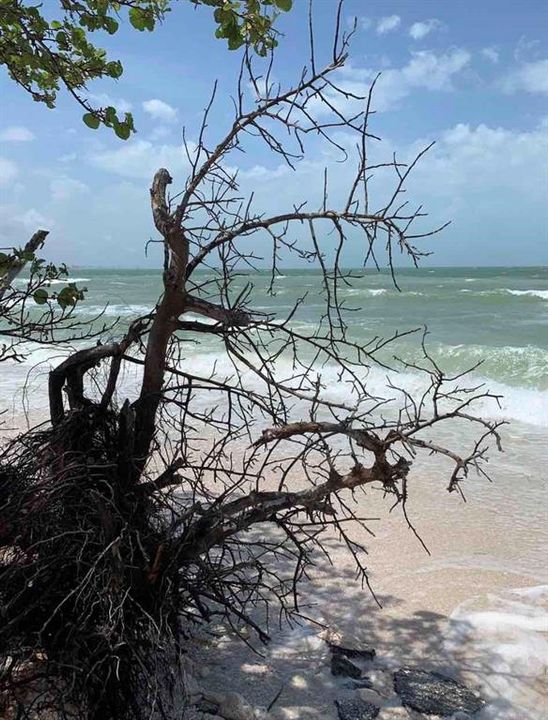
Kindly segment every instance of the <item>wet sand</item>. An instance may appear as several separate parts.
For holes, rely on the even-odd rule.
[[[377,605],[368,590],[356,582],[354,569],[348,554],[334,535],[328,542],[332,565],[319,556],[310,581],[301,585],[301,611],[312,620],[292,627],[270,628],[272,642],[266,647],[257,646],[259,656],[228,631],[211,628],[207,631],[208,642],[193,649],[193,655],[208,672],[200,681],[213,691],[238,691],[255,706],[268,706],[279,692],[270,716],[278,720],[335,720],[334,700],[341,695],[341,683],[330,675],[327,637],[336,637],[344,643],[366,643],[377,648],[378,663],[367,671],[386,685],[386,669],[407,665],[444,672],[478,690],[490,702],[480,716],[481,720],[544,720],[548,715],[547,676],[548,668],[548,488],[545,482],[545,437],[525,427],[513,426],[506,434],[506,453],[491,461],[494,484],[473,477],[464,485],[468,502],[445,492],[446,476],[441,474],[437,461],[426,461],[413,472],[408,512],[431,554],[426,553],[397,509],[389,513],[391,501],[383,499],[381,491],[369,488],[366,494],[358,493],[359,514],[381,518],[368,524],[375,538],[355,527],[355,538],[364,542],[369,550],[368,566],[371,583],[382,608]],[[385,708],[379,719],[392,717]],[[19,419],[10,417],[10,425],[16,425]]]
[[[547,496],[541,469],[544,444],[540,436],[530,443],[540,472],[533,472],[534,458],[518,472],[512,463],[518,450],[517,441],[508,437],[507,455],[495,460],[493,472],[498,482],[491,484],[472,478],[467,487],[467,504],[455,494],[447,494],[427,463],[415,479],[408,510],[431,554],[427,554],[408,528],[400,512],[388,513],[390,502],[383,501],[381,492],[370,490],[358,500],[361,513],[382,519],[369,525],[375,533],[374,539],[358,531],[356,538],[366,541],[371,584],[383,608],[377,606],[369,591],[358,584],[349,555],[334,537],[328,542],[332,565],[320,557],[309,581],[301,587],[302,613],[329,628],[328,632],[308,621],[294,627],[271,628],[272,640],[266,647],[256,646],[263,657],[258,656],[226,629],[219,630],[212,641],[198,651],[197,658],[210,669],[201,682],[217,692],[229,690],[240,693],[256,706],[268,706],[281,689],[271,715],[280,720],[336,719],[334,700],[341,695],[341,683],[330,675],[327,637],[335,637],[345,643],[374,645],[378,659],[367,672],[386,684],[386,669],[408,665],[445,673],[479,691],[489,703],[479,716],[483,720],[544,720],[548,715],[548,574],[545,559],[548,555]],[[384,708],[379,718],[400,717],[394,709]]]

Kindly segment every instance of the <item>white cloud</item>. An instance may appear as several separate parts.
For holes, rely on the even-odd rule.
[[[471,57],[470,53],[465,50],[457,48],[443,54],[438,55],[430,51],[414,52],[411,60],[399,73],[409,87],[422,87],[432,90],[452,90],[452,77],[460,72],[469,64]]]
[[[62,155],[58,159],[58,161],[62,163],[70,163],[75,161],[78,157],[77,153],[73,152]]]
[[[18,169],[16,164],[10,160],[0,157],[0,186],[7,186],[16,177],[18,173]]]
[[[88,95],[88,99],[91,104],[98,107],[105,107],[112,106],[120,113],[130,112],[132,108],[132,104],[123,98],[115,98],[105,93],[95,94],[93,93]]]
[[[453,89],[453,78],[470,64],[471,54],[463,49],[455,48],[445,53],[437,54],[431,51],[413,52],[408,63],[400,68],[389,68],[383,71],[376,85],[373,97],[373,108],[378,111],[385,111],[397,106],[400,101],[409,95],[416,89],[425,89],[431,91],[449,91]],[[342,79],[339,84],[346,90],[357,95],[367,94],[368,88],[377,74],[377,69],[347,66],[341,70]],[[329,99],[341,109],[341,100],[334,95]],[[327,112],[327,108],[319,108],[319,112]]]
[[[487,59],[494,64],[498,63],[499,59],[499,52],[496,47],[492,46],[481,49],[481,54]]]
[[[78,180],[65,175],[61,175],[51,179],[50,184],[51,197],[53,201],[65,201],[75,195],[89,190],[88,186],[82,182]]]
[[[545,201],[548,161],[548,120],[531,131],[514,131],[507,128],[484,125],[457,124],[440,133],[436,144],[417,165],[410,176],[406,197],[414,208],[423,202],[429,215],[419,226],[427,231],[451,219],[453,226],[435,239],[427,239],[420,247],[434,250],[440,263],[466,261],[479,264],[517,263],[531,252],[539,256],[538,230],[548,224],[548,215]],[[266,183],[248,183],[256,192],[257,201],[268,212],[277,211],[305,199],[309,200],[311,206],[321,201],[324,158],[317,158],[313,161],[299,164],[296,172],[276,176],[273,172]],[[408,143],[399,143],[385,137],[382,143],[371,143],[369,151],[370,164],[387,162],[395,151],[399,160],[408,162],[434,138],[424,138]],[[348,191],[351,171],[347,164],[332,162],[329,167],[329,202],[336,207],[345,202]],[[397,179],[391,168],[375,171],[369,194],[372,210],[379,210],[392,194]],[[344,144],[352,153],[352,141],[348,137]],[[352,261],[356,264],[359,260],[356,250]]]
[[[534,219],[533,226],[541,227],[546,217],[545,200],[548,160],[548,127],[542,123],[531,131],[516,132],[502,127],[490,127],[484,124],[473,126],[461,123],[445,131],[431,152],[418,167],[412,183],[423,196],[428,194],[435,206],[441,199],[440,207],[446,204],[452,216],[463,225],[467,225],[471,217],[477,220],[481,217],[494,226],[498,223],[508,232],[512,226],[519,237],[520,223],[525,214]]]
[[[531,131],[516,132],[500,127],[490,127],[484,124],[473,127],[468,124],[460,123],[445,131],[441,137],[440,144],[446,154],[456,155],[467,162],[478,162],[478,167],[485,162],[485,167],[497,168],[494,177],[498,176],[498,167],[510,170],[518,165],[537,164],[534,160],[535,155],[548,161],[548,126],[542,121],[537,128]],[[467,181],[474,179],[468,176]]]
[[[540,258],[538,231],[548,221],[544,196],[548,163],[548,126],[548,122],[533,131],[515,132],[506,128],[458,124],[439,134],[439,141],[412,173],[407,197],[413,206],[423,201],[431,216],[425,222],[425,229],[449,219],[454,221],[454,228],[420,246],[426,249],[436,249],[436,262],[517,263],[520,257]],[[75,195],[70,206],[41,205],[45,198],[38,187],[35,199],[25,194],[30,210],[9,212],[6,217],[18,225],[10,235],[19,243],[39,226],[52,227],[51,222],[40,218],[39,211],[55,214],[56,228],[51,241],[59,243],[58,257],[81,264],[105,261],[128,265],[143,264],[142,246],[153,230],[146,192],[154,172],[163,164],[174,176],[173,192],[179,191],[184,185],[186,165],[180,146],[132,139],[122,145],[113,143],[112,149],[95,155],[91,162],[113,173],[97,192]],[[322,202],[324,162],[329,162],[330,202],[335,208],[344,204],[354,165],[331,162],[328,156],[318,153],[299,165],[296,174],[281,166],[250,166],[240,174],[243,192],[255,191],[259,210],[271,213],[282,211],[303,200],[308,200],[311,208]],[[370,149],[371,163],[389,160],[395,150],[401,160],[408,160],[432,138],[409,143],[398,143],[387,138],[381,143],[372,143]],[[372,183],[371,198],[372,209],[377,210],[393,191],[394,175],[387,172],[379,171]],[[266,238],[253,237],[251,250],[259,254],[269,252]],[[126,229],[127,243],[109,243],[105,237],[109,233],[116,238],[116,227]],[[355,264],[360,260],[355,248],[348,264]],[[358,239],[351,236],[350,247],[357,248]]]
[[[43,229],[50,230],[54,225],[53,220],[32,207],[25,210],[15,205],[0,205],[0,239],[4,244],[18,246],[24,245],[33,233],[39,229]]]
[[[177,110],[165,102],[159,99],[151,99],[142,103],[144,111],[150,115],[154,119],[164,122],[171,123],[176,121],[177,117]]]
[[[150,134],[150,139],[154,141],[160,140],[164,140],[169,137],[173,135],[173,128],[165,125],[160,125],[154,128]]]
[[[285,164],[280,164],[274,168],[268,168],[262,165],[255,165],[247,169],[240,169],[236,167],[227,167],[228,172],[233,172],[237,170],[238,174],[238,180],[243,182],[259,180],[263,182],[269,181],[284,176],[290,175],[290,168]]]
[[[522,35],[519,40],[514,51],[514,57],[517,62],[528,62],[538,58],[542,48],[540,41],[535,39],[529,39]]]
[[[30,232],[34,232],[38,229],[49,229],[55,225],[55,224],[52,218],[46,216],[34,208],[29,208],[15,217],[15,221],[21,223],[26,230]]]
[[[189,165],[183,145],[155,144],[146,140],[131,140],[113,150],[95,152],[88,157],[92,165],[127,178],[143,179],[151,181],[156,171],[161,167],[165,167],[173,174],[184,171]],[[190,152],[194,148],[190,147]]]
[[[523,264],[533,258],[542,256],[537,234],[548,224],[548,215],[545,198],[548,179],[548,127],[540,123],[538,127],[528,131],[516,131],[506,128],[481,125],[458,124],[442,133],[436,145],[418,165],[410,181],[410,199],[426,200],[433,223],[451,219],[454,224],[433,246],[441,244],[440,255],[453,263],[460,256],[475,264]],[[426,143],[422,142],[409,149],[415,151]]]
[[[36,138],[33,133],[27,128],[23,126],[11,126],[0,132],[0,141],[9,142],[24,142],[31,141]]]
[[[434,18],[423,21],[413,23],[409,29],[409,35],[415,40],[421,40],[433,31],[442,27],[442,23],[437,19]]]
[[[508,93],[523,91],[530,93],[548,94],[548,58],[540,60],[524,63],[517,69],[508,74],[501,82],[501,86],[504,91]]]
[[[396,30],[400,26],[401,22],[400,16],[396,15],[381,17],[377,24],[376,31],[379,34],[384,34]]]
[[[358,18],[358,23],[359,27],[363,30],[367,30],[372,26],[373,22],[371,18],[367,17],[362,17]]]

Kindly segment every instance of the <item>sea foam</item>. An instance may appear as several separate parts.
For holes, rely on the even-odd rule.
[[[548,706],[543,698],[543,688],[548,670],[548,585],[520,588],[498,594],[490,594],[485,598],[474,598],[461,604],[451,615],[451,628],[447,642],[448,652],[458,652],[463,649],[468,659],[468,668],[484,680],[483,693],[490,702],[478,717],[485,720],[542,720],[547,716]]]
[[[82,277],[69,277],[64,278],[54,279],[46,281],[46,285],[52,285],[74,283],[90,282],[92,280],[90,278]],[[29,281],[29,277],[19,277],[14,280],[15,284],[22,285],[26,285]]]
[[[548,300],[548,290],[515,290],[507,289],[506,292],[513,295],[518,296],[525,296],[536,297],[540,298],[544,300]]]
[[[518,422],[539,428],[548,428],[548,389],[533,387],[514,386],[482,375],[479,369],[460,381],[461,385],[474,386],[483,385],[478,393],[489,391],[499,399],[485,398],[475,403],[475,413],[489,420]],[[428,387],[429,375],[413,371],[396,372],[374,365],[361,372],[370,396],[394,399],[384,410],[396,410],[403,398],[402,394],[390,388],[390,384],[398,386],[415,398],[420,397]],[[224,353],[212,352],[213,346],[197,346],[189,343],[185,350],[187,354],[182,366],[192,367],[198,360],[203,377],[214,371],[218,379],[234,374],[234,366]],[[341,381],[338,367],[329,363],[319,370],[324,387],[323,398],[349,406],[355,405],[359,400],[350,383]],[[49,348],[45,346],[38,346],[21,366],[10,366],[10,386],[22,384],[31,367],[39,365],[41,370],[46,370],[50,364],[55,365],[63,355],[59,348]],[[264,382],[242,365],[241,369],[247,386],[260,393],[265,391]],[[279,358],[276,363],[276,375],[282,379],[291,378],[294,373],[291,361],[287,358]],[[538,377],[542,375],[542,364],[546,356],[539,348],[538,353],[525,357],[529,366],[534,358]],[[482,356],[482,348],[477,347],[470,357],[462,358],[469,367]],[[457,354],[470,348],[456,346],[451,348],[445,346],[440,349],[440,355],[450,351]],[[112,314],[122,314],[129,309],[122,306],[110,306]],[[294,413],[306,413],[306,408],[295,401]],[[511,362],[518,362],[511,352]],[[140,310],[144,313],[149,309],[143,306]],[[526,347],[517,353],[526,353]]]

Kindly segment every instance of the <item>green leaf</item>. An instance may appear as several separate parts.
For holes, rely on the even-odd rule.
[[[98,129],[100,125],[100,119],[91,113],[84,114],[82,119],[87,126],[92,129]]]
[[[45,304],[48,299],[48,293],[44,288],[39,288],[33,293],[33,298],[36,304],[41,305]]]
[[[105,114],[107,123],[112,124],[116,121],[117,118],[116,113],[116,109],[112,106],[108,106],[105,110]]]
[[[129,128],[130,131],[135,131],[133,116],[131,113],[127,112],[126,111],[124,121],[125,125]]]
[[[235,50],[242,46],[245,42],[243,37],[239,33],[235,33],[229,37],[228,42],[228,46],[229,50]]]
[[[117,21],[113,18],[111,17],[106,17],[104,23],[105,26],[109,34],[115,34],[118,29],[119,25]]]
[[[60,291],[57,297],[57,302],[60,307],[64,309],[68,306],[75,304],[74,289],[67,286]]]
[[[128,13],[130,22],[132,26],[136,29],[140,31],[144,31],[146,27],[142,11],[138,8],[131,8]]]
[[[104,31],[113,35],[119,31],[119,13],[127,11],[132,28],[139,31],[153,31],[170,10],[173,0],[61,0],[48,3],[19,0],[0,0],[0,8],[13,6],[14,21],[0,16],[0,64],[5,64],[10,77],[36,101],[54,109],[59,93],[64,88],[76,94],[92,81],[107,77],[118,78],[123,71],[119,61],[110,61],[107,52],[95,44],[95,31]],[[235,49],[248,42],[258,54],[263,55],[276,44],[273,22],[278,14],[270,8],[288,11],[293,5],[292,0],[187,0],[193,4],[208,6],[215,16],[215,36],[227,40],[230,48]],[[87,112],[83,120],[89,128],[96,129],[103,123],[108,126],[115,124],[106,117],[103,107]],[[57,5],[57,17],[52,20],[42,8]],[[126,122],[127,127],[118,128],[118,134],[124,137],[134,128]]]
[[[81,28],[77,27],[73,27],[71,30],[72,39],[76,45],[83,43],[86,39],[85,31]]]
[[[131,134],[131,130],[129,126],[125,123],[120,123],[114,122],[114,129],[116,134],[120,139],[127,140]]]
[[[140,31],[148,30],[153,31],[155,23],[154,16],[149,12],[147,12],[139,8],[134,7],[129,10],[129,13],[128,13],[131,25],[136,29]]]
[[[113,78],[118,79],[123,73],[123,67],[120,61],[111,61],[106,64],[106,70],[108,75]]]
[[[285,12],[289,12],[292,8],[292,0],[274,0],[276,7]]]

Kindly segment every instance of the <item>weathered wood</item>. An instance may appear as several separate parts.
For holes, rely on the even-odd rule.
[[[63,399],[63,390],[65,383],[69,382],[69,401],[73,409],[84,402],[83,389],[83,374],[107,357],[113,357],[121,353],[120,345],[116,343],[102,345],[78,351],[74,353],[58,366],[50,372],[48,385],[50,416],[53,425],[60,423],[65,415]]]
[[[19,260],[13,264],[9,271],[0,279],[0,301],[7,290],[25,266],[27,262],[26,260]],[[38,249],[42,247],[49,232],[46,230],[37,230],[23,248],[23,252],[30,252],[35,253]]]
[[[162,236],[168,253],[164,270],[164,292],[156,308],[146,346],[143,378],[139,399],[134,403],[136,440],[135,447],[137,472],[139,475],[145,464],[155,430],[156,414],[161,398],[170,339],[176,330],[179,316],[185,310],[185,277],[188,258],[188,241],[185,237],[183,229],[169,212],[169,206],[166,198],[167,186],[172,182],[171,177],[166,169],[162,168],[155,174],[151,189],[151,208],[156,227]]]

